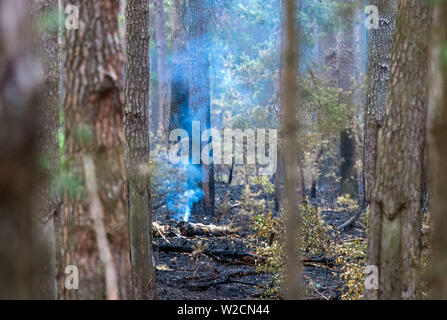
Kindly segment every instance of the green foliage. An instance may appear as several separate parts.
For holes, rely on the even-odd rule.
[[[254,248],[258,254],[266,258],[265,262],[257,264],[257,270],[260,272],[267,272],[272,274],[272,283],[263,293],[264,297],[279,298],[281,291],[284,287],[284,242],[284,225],[281,217],[274,217],[271,211],[267,213],[253,213],[251,219],[251,227],[255,233],[251,236],[254,241]]]
[[[56,178],[56,183],[57,187],[61,194],[65,195],[72,199],[79,199],[83,194],[84,190],[84,186],[83,179],[80,178],[80,176],[74,173],[71,173],[66,170],[62,170],[62,171]]]
[[[337,2],[329,0],[314,1],[312,0],[302,0],[300,13],[299,14],[301,42],[302,41],[309,45],[314,45],[315,42],[321,41],[321,38],[326,35],[326,30],[334,30],[339,23],[336,13]],[[316,26],[318,26],[318,30],[316,30]]]
[[[284,239],[284,215],[282,212],[278,217],[274,217],[272,211],[266,212],[253,212],[251,220],[251,227],[254,232],[251,239],[255,240],[255,249],[259,255],[266,257],[265,263],[260,263],[257,267],[259,271],[272,273],[272,283],[264,293],[265,297],[280,297],[284,287],[284,264],[285,258]],[[300,204],[300,212],[302,213],[301,246],[302,256],[327,256],[331,254],[332,250],[330,238],[328,234],[329,229],[322,220],[318,209],[307,203]]]
[[[266,208],[266,203],[265,199],[259,198],[262,192],[262,189],[257,192],[252,192],[250,186],[247,184],[244,189],[241,196],[242,209],[247,213],[264,212],[265,212]]]
[[[362,239],[354,239],[356,240],[344,241],[337,249],[337,263],[341,265],[340,279],[344,285],[341,297],[342,300],[355,300],[362,299],[363,295],[365,276],[366,258],[367,242]]]
[[[274,184],[270,181],[269,177],[265,176],[257,176],[255,177],[251,177],[250,180],[251,184],[255,185],[259,185],[262,187],[263,191],[263,193],[267,195],[271,195],[275,192],[275,188]]]
[[[347,194],[343,195],[345,196],[341,196],[337,197],[337,204],[341,210],[346,210],[352,212],[358,209],[359,208],[358,201],[354,199],[352,199],[351,195]]]
[[[301,205],[302,218],[302,227],[301,231],[302,235],[302,254],[305,256],[326,256],[332,253],[331,240],[328,234],[331,228],[325,224],[321,217],[320,209],[313,206],[307,203]]]

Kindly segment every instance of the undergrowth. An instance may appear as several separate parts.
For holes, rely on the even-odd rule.
[[[354,239],[342,241],[337,240],[338,233],[325,223],[321,217],[321,210],[304,201],[300,204],[301,222],[301,257],[306,258],[334,258],[336,266],[333,272],[340,281],[340,298],[344,300],[362,299],[364,286],[367,244],[365,239]],[[257,203],[256,198],[260,194],[251,192],[250,187],[246,186],[243,196],[244,209],[251,213],[251,228],[254,232],[251,236],[253,246],[259,256],[263,256],[267,260],[257,263],[258,272],[268,272],[273,276],[263,293],[264,298],[281,299],[286,288],[284,270],[285,266],[284,235],[284,215],[282,211],[275,214],[268,202],[262,201]],[[348,209],[357,209],[354,200],[347,197],[341,197],[337,200],[339,205]],[[306,290],[306,294],[311,294],[315,290],[315,286],[308,278]]]

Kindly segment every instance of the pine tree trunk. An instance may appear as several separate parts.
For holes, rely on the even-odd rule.
[[[368,67],[366,101],[365,110],[365,125],[364,138],[363,173],[365,193],[365,203],[370,205],[374,181],[376,162],[376,156],[378,132],[382,126],[384,117],[388,83],[390,75],[390,69],[392,49],[392,45],[395,22],[396,0],[373,0],[370,5],[376,5],[380,13],[379,29],[370,29],[368,41]]]
[[[332,88],[338,88],[339,58],[337,33],[333,28],[325,31],[325,35],[321,41],[323,61],[322,60],[324,81]],[[321,186],[329,186],[332,188],[337,183],[335,178],[330,174],[332,170],[331,168],[333,160],[331,157],[323,158],[320,164],[321,173],[318,178],[317,184]],[[339,136],[327,136],[321,138],[331,141],[327,146],[323,146],[325,155],[331,153],[331,145],[335,146],[339,144]],[[335,2],[336,0],[331,0]]]
[[[88,201],[83,164],[83,158],[87,153],[92,156],[96,169],[99,196],[105,212],[104,223],[119,278],[119,294],[122,299],[127,298],[130,271],[127,202],[127,194],[124,176],[123,123],[122,117],[121,86],[121,72],[122,60],[118,35],[118,22],[119,0],[81,1],[70,2],[79,8],[80,28],[76,30],[67,29],[65,33],[65,83],[64,94],[65,128],[66,182],[64,196],[64,219],[65,265],[76,265],[79,270],[79,290],[65,290],[65,298],[85,299],[106,299],[105,268],[99,257],[93,220],[88,211]]]
[[[191,121],[200,121],[200,132],[202,133],[211,127],[210,78],[210,64],[209,57],[210,41],[207,17],[209,14],[210,7],[207,1],[192,1],[188,4],[189,32],[189,56],[190,60],[189,97],[189,101]],[[193,214],[203,213],[209,216],[214,215],[214,165],[201,163],[200,165],[195,165],[195,171],[200,171],[201,181],[193,181],[193,183],[197,183],[198,187],[202,189],[205,197],[193,206]],[[190,180],[194,180],[197,176],[194,171],[189,177]]]
[[[173,0],[171,4],[170,18],[171,24],[172,58],[171,96],[171,102],[169,120],[169,130],[171,131],[178,128],[183,128],[190,132],[190,128],[188,128],[188,117],[187,117],[189,101],[189,83],[187,75],[188,71],[186,60],[187,56],[187,49],[184,28],[185,28],[184,17],[185,6],[183,0]]]
[[[414,0],[399,0],[397,7],[397,22],[393,42],[390,79],[383,127],[379,132],[377,147],[377,156],[375,186],[373,191],[369,226],[368,251],[368,264],[377,266],[379,270],[379,290],[366,290],[366,297],[372,299],[417,299],[420,295],[418,279],[419,274],[421,247],[422,184],[425,149],[426,118],[428,89],[427,81],[429,50],[427,36],[430,32],[432,16],[432,6],[429,2]]]
[[[447,145],[447,64],[445,58],[445,45],[447,42],[447,32],[445,22],[447,15],[447,2],[443,1],[436,9],[436,26],[433,33],[435,41],[432,48],[432,56],[434,63],[431,70],[433,75],[431,81],[432,91],[430,95],[429,118],[429,160],[430,182],[431,208],[432,224],[434,228],[432,239],[433,243],[433,248],[430,278],[431,299],[447,299],[447,216],[446,212],[447,204],[447,197],[444,195],[447,187],[447,169],[446,165]]]
[[[130,237],[131,247],[132,281],[133,299],[153,299],[157,298],[155,268],[153,260],[152,237],[152,222],[150,180],[148,168],[149,164],[149,120],[148,116],[150,75],[149,58],[149,4],[147,0],[128,0],[126,10],[126,38],[127,56],[125,94],[125,152],[129,197]]]
[[[58,9],[57,0],[39,0],[32,2],[32,9],[34,25],[38,27],[35,31],[37,37],[35,43],[44,67],[43,84],[40,89],[40,98],[36,106],[40,131],[38,136],[39,156],[43,161],[44,165],[41,171],[41,175],[38,180],[36,202],[36,213],[38,217],[38,231],[48,250],[49,263],[43,267],[42,276],[42,296],[46,299],[57,299],[56,266],[56,243],[55,216],[59,214],[59,204],[60,200],[55,183],[55,178],[59,172],[58,132],[59,126],[59,85],[60,69],[58,49],[58,17],[55,13]]]
[[[0,299],[32,299],[45,298],[41,290],[42,281],[47,281],[41,278],[41,267],[48,265],[45,255],[46,249],[36,244],[35,228],[36,216],[34,209],[34,197],[37,193],[38,180],[40,175],[38,126],[37,119],[37,112],[42,110],[35,108],[35,103],[39,104],[37,90],[41,75],[34,71],[38,70],[37,61],[31,53],[33,46],[28,3],[23,1],[0,0],[0,149]]]
[[[164,132],[169,128],[170,100],[170,77],[168,65],[168,52],[167,43],[166,20],[164,5],[164,0],[154,0],[155,12],[155,33],[157,49],[157,64],[158,86],[158,109],[159,109],[158,113],[159,117],[158,121],[161,131]]]
[[[341,39],[339,43],[339,64],[338,68],[339,72],[339,86],[343,91],[340,95],[340,103],[345,105],[350,112],[353,112],[353,107],[352,80],[354,69],[354,29],[353,31],[354,17],[353,0],[341,0],[344,6],[342,11],[342,15],[344,19],[345,26],[342,27]],[[356,146],[352,128],[348,127],[340,133],[340,155],[342,159],[340,174],[341,178],[341,191],[342,195],[349,194],[354,197],[357,195],[357,188],[355,174]]]
[[[321,161],[321,159],[323,155],[323,147],[321,147],[318,151],[315,161],[314,165],[314,169],[316,173],[313,175],[311,185],[310,197],[311,199],[315,199],[317,194],[317,186],[319,174],[319,169]]]

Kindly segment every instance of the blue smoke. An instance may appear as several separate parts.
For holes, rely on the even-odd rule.
[[[191,138],[191,124],[193,120],[201,121],[202,125],[207,107],[211,104],[211,128],[258,127],[257,122],[262,121],[267,128],[277,128],[276,118],[265,112],[266,107],[278,105],[278,97],[274,95],[278,82],[278,73],[280,61],[280,32],[281,16],[279,0],[233,0],[221,1],[207,0],[207,16],[211,25],[209,33],[201,38],[189,39],[190,43],[186,42],[184,48],[174,56],[170,55],[171,65],[180,65],[179,69],[172,69],[171,79],[186,90],[179,98],[180,117],[173,127],[185,129]],[[172,212],[174,219],[188,221],[195,205],[204,198],[204,193],[201,189],[202,177],[201,166],[188,163],[177,165],[170,164],[166,154],[152,154],[158,163],[157,170],[167,171],[153,178],[153,185],[159,190],[159,194],[166,195],[167,208]],[[300,40],[301,65],[311,65],[316,54],[316,48],[321,39],[321,35],[316,36],[315,25],[319,26],[318,33],[335,29],[332,0],[302,0],[300,19],[302,36]],[[189,52],[190,46],[208,49],[201,51],[206,55],[210,65],[210,84],[195,83],[196,87],[201,88],[209,84],[211,101],[200,101],[201,105],[199,110],[190,110],[188,69],[181,67],[190,61]],[[193,20],[185,22],[184,29],[192,27]],[[156,67],[150,73],[156,75]],[[151,52],[156,55],[156,49]]]
[[[193,189],[189,189],[179,194],[169,194],[167,200],[167,207],[170,211],[175,212],[174,219],[178,220],[182,220],[186,222],[189,221],[194,204],[198,202],[202,199],[204,195],[203,191],[199,188],[195,188]]]
[[[194,205],[203,199],[205,193],[200,189],[201,173],[197,171],[197,166],[186,164],[181,164],[171,168],[171,174],[169,174],[169,179],[164,180],[159,187],[163,193],[166,193],[166,205],[169,211],[174,213],[173,218],[179,221],[189,221]]]

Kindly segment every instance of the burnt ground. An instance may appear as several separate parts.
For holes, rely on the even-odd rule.
[[[258,273],[255,266],[244,264],[237,260],[233,261],[219,261],[200,252],[200,248],[235,250],[253,252],[250,246],[250,216],[237,207],[231,210],[229,215],[220,221],[208,217],[192,216],[190,222],[199,222],[205,224],[227,225],[232,220],[234,227],[242,227],[237,235],[221,237],[208,237],[204,236],[186,237],[166,236],[171,245],[193,246],[199,252],[187,253],[171,252],[167,253],[157,249],[157,246],[167,244],[166,240],[160,237],[155,237],[155,258],[157,266],[158,299],[180,299],[189,300],[212,299],[234,300],[243,299],[262,299],[262,294],[271,282],[272,275],[267,273]],[[304,267],[306,282],[310,279],[312,283],[307,291],[307,299],[338,299],[342,285],[339,274],[339,266],[316,263]],[[335,229],[348,220],[354,214],[347,211],[341,211],[326,207],[322,213],[323,221]],[[230,191],[230,202],[234,203],[239,201],[244,186],[216,183],[216,208],[223,200],[223,195]],[[160,224],[175,227],[178,221],[172,219],[173,213],[167,210],[162,199],[154,199],[154,207],[159,207],[154,213],[154,220]],[[355,238],[366,238],[366,233],[362,224],[357,223],[338,234],[338,239]],[[312,203],[318,205],[321,203]]]

